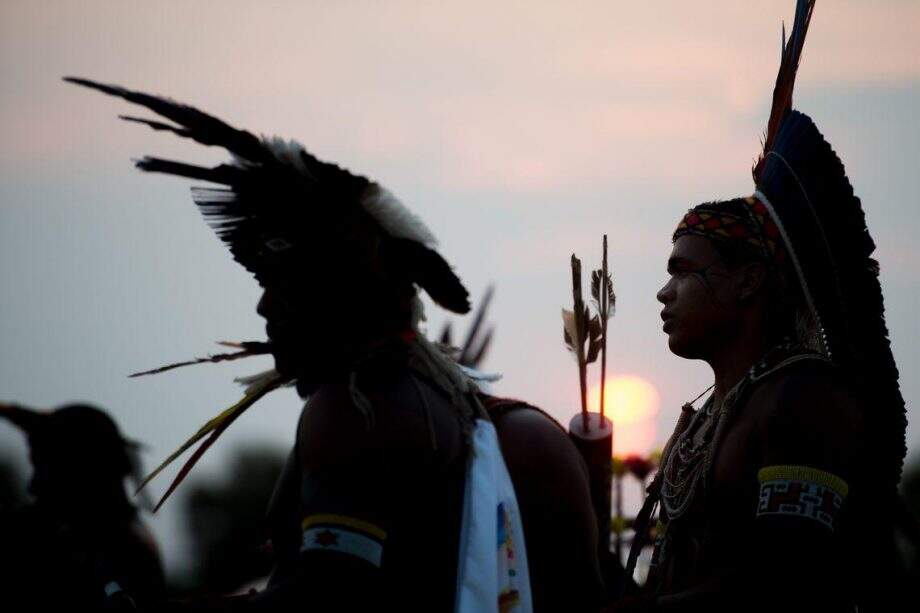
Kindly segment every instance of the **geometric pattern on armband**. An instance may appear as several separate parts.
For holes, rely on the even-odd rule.
[[[833,531],[836,518],[848,493],[848,485],[844,480],[831,473],[810,467],[802,466],[781,465],[765,467],[758,472],[760,490],[757,517],[768,516],[786,516],[806,518],[816,521]]]
[[[380,567],[383,551],[383,545],[387,537],[386,532],[374,524],[353,517],[334,514],[318,514],[305,517],[302,523],[303,536],[300,552],[321,550],[326,551],[334,551],[363,559],[376,567]]]

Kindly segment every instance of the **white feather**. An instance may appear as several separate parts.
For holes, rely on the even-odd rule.
[[[294,140],[287,140],[277,136],[270,137],[262,136],[262,143],[279,161],[292,167],[301,174],[315,181],[316,179],[309,171],[303,161],[302,154],[306,151],[300,143]]]
[[[415,295],[412,299],[411,307],[412,311],[410,324],[413,330],[420,332],[424,332],[421,328],[422,323],[427,321],[425,313],[424,305],[418,295],[417,289],[415,289]]]
[[[386,189],[376,184],[372,184],[368,189],[362,199],[361,203],[364,208],[383,228],[390,235],[394,237],[412,240],[426,245],[433,246],[437,244],[437,240],[432,233],[416,214],[411,211]]]
[[[275,378],[278,376],[278,372],[274,368],[251,375],[234,378],[234,382],[239,384],[245,387],[245,393],[249,394],[267,381]],[[294,384],[293,381],[283,385],[286,387]]]
[[[436,246],[437,240],[431,231],[418,216],[410,210],[390,192],[373,182],[362,197],[361,204],[365,211],[373,217],[390,236],[412,240],[430,246]],[[304,163],[301,154],[305,150],[301,144],[293,140],[286,140],[276,136],[267,138],[263,136],[262,141],[264,145],[279,161],[293,167],[300,173],[315,180]]]

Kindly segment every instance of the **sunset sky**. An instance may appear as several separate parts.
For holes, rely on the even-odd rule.
[[[486,369],[505,374],[495,392],[530,400],[567,423],[579,405],[576,366],[563,346],[560,308],[571,306],[569,256],[575,251],[589,268],[599,262],[602,234],[607,232],[618,307],[610,326],[609,372],[650,381],[660,401],[648,427],[650,442],[663,443],[681,406],[712,383],[708,367],[671,356],[661,331],[656,291],[664,283],[670,233],[686,208],[703,201],[751,194],[750,167],[760,145],[779,57],[781,22],[791,23],[794,1],[520,2],[52,2],[4,0],[0,5],[0,351],[0,400],[50,407],[72,400],[88,400],[112,411],[126,434],[148,442],[147,465],[154,465],[208,418],[240,397],[232,379],[267,366],[269,361],[197,367],[145,379],[126,379],[129,372],[215,351],[214,340],[263,338],[263,323],[253,311],[260,291],[199,218],[183,180],[140,174],[129,161],[146,153],[209,164],[223,158],[214,152],[116,119],[132,106],[61,82],[64,75],[77,75],[171,96],[255,132],[297,138],[313,153],[383,183],[426,221],[476,300],[492,282],[497,289],[489,318],[498,328]],[[795,107],[811,115],[843,159],[876,239],[893,345],[910,411],[909,445],[917,454],[920,351],[917,175],[920,152],[920,3],[904,0],[820,0],[816,9],[797,84]],[[228,451],[248,439],[289,447],[301,402],[289,390],[268,398],[235,424],[191,476],[216,475]],[[173,569],[183,563],[176,499],[152,522]],[[26,445],[11,427],[0,423],[1,452],[26,467]],[[429,305],[429,330],[439,330],[445,314]],[[169,473],[153,483],[156,494],[168,485]]]

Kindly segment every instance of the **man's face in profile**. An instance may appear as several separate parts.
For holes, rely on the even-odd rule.
[[[275,369],[281,374],[287,376],[296,376],[298,368],[298,362],[296,354],[297,339],[302,338],[303,318],[307,316],[297,308],[277,290],[266,288],[257,306],[257,313],[266,320],[266,334],[271,345],[272,354],[275,360]]]
[[[657,300],[663,304],[661,315],[670,350],[678,356],[690,359],[705,359],[720,342],[722,335],[731,333],[732,323],[735,319],[733,306],[736,302],[731,295],[731,276],[710,240],[701,236],[685,235],[678,238],[675,242],[667,264],[668,282],[657,292]]]

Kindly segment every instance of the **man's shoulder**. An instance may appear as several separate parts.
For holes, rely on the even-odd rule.
[[[815,360],[803,360],[775,372],[754,389],[744,409],[751,417],[758,432],[762,445],[761,451],[765,458],[777,462],[785,458],[827,469],[845,464],[845,457],[856,453],[862,444],[862,423],[859,405],[850,385],[839,369],[826,362]]]
[[[511,442],[525,446],[535,445],[538,450],[541,442],[550,443],[564,441],[571,446],[571,442],[564,430],[557,421],[541,409],[523,401],[500,399],[495,399],[491,402],[486,402],[486,407],[500,437],[504,441]]]
[[[805,358],[780,367],[757,380],[746,403],[745,411],[753,414],[761,421],[793,419],[804,423],[815,421],[822,423],[832,419],[850,421],[858,417],[857,402],[849,383],[840,370],[828,361],[818,358]]]
[[[460,443],[460,426],[448,399],[430,388],[427,383],[407,369],[393,372],[388,377],[369,380],[343,381],[321,385],[305,404],[298,427],[297,439],[301,463],[365,461],[369,458],[409,454],[415,454],[423,457],[456,453]]]
[[[485,403],[495,426],[506,462],[511,472],[527,475],[537,475],[545,485],[547,473],[565,475],[573,472],[583,473],[585,469],[580,455],[563,427],[549,414],[535,406],[521,401],[500,399],[489,399],[493,401]]]

